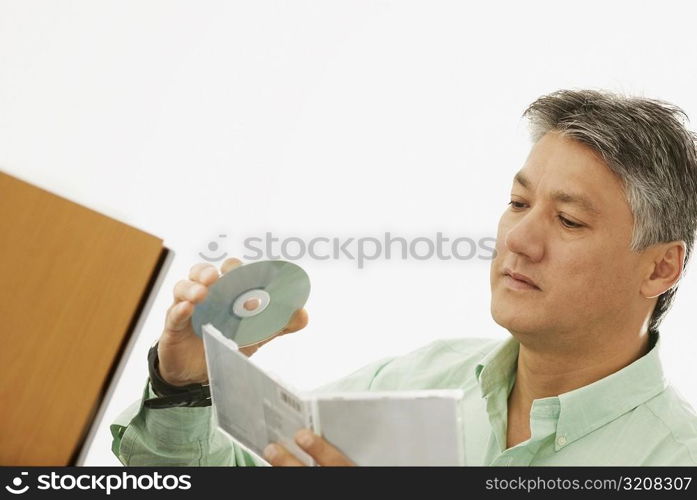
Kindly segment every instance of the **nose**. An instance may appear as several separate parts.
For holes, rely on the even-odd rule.
[[[536,214],[532,208],[525,213],[514,216],[513,222],[506,230],[504,236],[504,242],[506,249],[513,253],[525,256],[532,262],[537,262],[541,260],[544,254],[545,224]]]

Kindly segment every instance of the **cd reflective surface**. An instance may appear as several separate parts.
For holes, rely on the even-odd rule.
[[[256,344],[274,336],[284,328],[295,312],[303,307],[309,295],[310,289],[309,277],[302,268],[293,263],[278,260],[257,262],[240,266],[221,276],[209,289],[206,299],[193,310],[192,325],[197,335],[202,336],[201,326],[209,322],[226,337],[232,340],[240,347]]]

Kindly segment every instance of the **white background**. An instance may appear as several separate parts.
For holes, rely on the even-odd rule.
[[[242,253],[241,239],[271,231],[280,236],[380,237],[386,230],[400,236],[494,237],[497,221],[507,202],[513,173],[522,166],[530,146],[521,113],[537,96],[561,88],[602,88],[669,100],[697,118],[697,79],[693,12],[688,2],[562,2],[312,1],[136,1],[0,1],[0,169],[163,238],[176,255],[88,454],[88,465],[114,465],[107,424],[138,396],[146,378],[146,351],[159,335],[173,286],[214,240],[233,256]],[[299,389],[308,389],[341,376],[377,358],[407,352],[437,338],[465,336],[507,337],[489,316],[489,260],[450,261],[380,260],[359,271],[354,261],[298,261],[311,276],[310,326],[264,347],[254,358]],[[697,405],[697,385],[692,368],[697,351],[693,305],[697,300],[697,273],[693,269],[682,283],[673,309],[663,324],[663,356],[668,376],[692,403]]]

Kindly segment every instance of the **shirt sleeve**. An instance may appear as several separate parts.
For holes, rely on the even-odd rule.
[[[112,422],[110,429],[112,436],[112,451],[122,464],[132,466],[252,466],[266,465],[218,429],[215,414],[210,407],[179,407],[163,409],[149,409],[143,405],[143,400],[155,397],[148,380],[141,399],[128,407]],[[336,381],[316,389],[311,392],[328,392],[369,390],[375,377],[390,360],[384,359],[372,363]]]
[[[319,387],[311,392],[316,393],[367,391],[375,389],[374,385],[378,377],[394,358],[387,357],[370,363],[344,377]]]
[[[214,413],[210,407],[181,407],[162,409],[150,409],[144,406],[143,401],[155,396],[148,380],[140,401],[135,402],[121,413],[110,426],[112,437],[112,451],[122,464],[130,466],[146,465],[151,466],[244,466],[265,465],[246,451],[218,429]]]

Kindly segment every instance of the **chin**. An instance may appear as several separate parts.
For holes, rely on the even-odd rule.
[[[494,321],[499,325],[507,330],[513,335],[517,337],[520,335],[529,335],[540,330],[541,326],[538,318],[533,315],[527,314],[522,314],[513,308],[500,306],[498,307],[492,300],[491,314]]]

